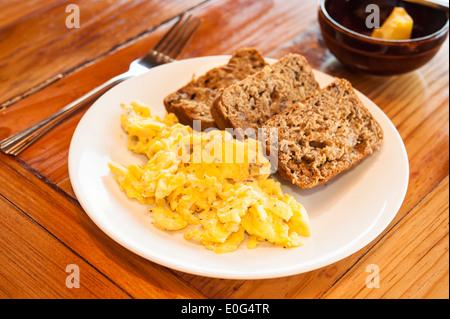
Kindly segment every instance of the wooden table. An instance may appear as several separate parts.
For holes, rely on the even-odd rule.
[[[303,53],[315,68],[329,74],[349,79],[356,88],[368,96],[388,115],[402,136],[409,156],[410,182],[405,201],[395,218],[382,234],[361,250],[340,261],[320,269],[293,276],[266,280],[224,280],[197,276],[172,270],[146,260],[125,249],[101,231],[84,212],[73,193],[68,175],[67,158],[71,137],[83,111],[58,127],[16,158],[0,154],[0,297],[8,298],[304,298],[449,298],[449,109],[449,58],[448,41],[433,60],[418,71],[405,75],[387,78],[371,77],[353,73],[344,68],[323,45],[317,23],[317,1],[295,0],[188,0],[69,1],[51,0],[18,2],[8,0],[0,2],[0,104],[0,140],[44,118],[110,78],[126,70],[129,63],[149,50],[173,23],[180,12],[187,10],[205,20],[180,58],[184,58],[231,53],[240,47],[256,47],[268,57],[278,58],[289,52]],[[72,2],[80,7],[80,28],[66,28],[66,6]],[[80,277],[80,288],[68,288],[66,281],[73,270],[70,265],[78,265]],[[370,264],[379,266],[379,288],[365,285],[370,273]]]

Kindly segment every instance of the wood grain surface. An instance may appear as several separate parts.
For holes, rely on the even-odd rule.
[[[176,16],[186,10],[203,19],[203,23],[179,58],[186,58],[219,54],[230,54],[240,47],[255,47],[268,57],[278,58],[290,52],[303,54],[315,68],[331,75],[348,79],[356,88],[375,102],[393,122],[405,143],[409,159],[410,177],[408,190],[403,205],[390,225],[366,247],[346,258],[328,266],[299,275],[265,280],[224,280],[193,275],[173,270],[148,261],[122,247],[100,230],[83,211],[72,190],[68,172],[67,156],[72,135],[85,110],[81,111],[49,133],[17,157],[0,155],[0,298],[106,298],[201,299],[206,298],[343,299],[449,299],[449,257],[448,253],[449,187],[449,58],[448,39],[436,57],[421,69],[401,76],[373,77],[352,72],[341,65],[323,44],[317,20],[317,2],[302,0],[207,0],[203,1],[135,0],[64,1],[52,0],[19,2],[8,0],[0,2],[0,105],[0,139],[22,130],[56,111],[114,76],[126,71],[130,62],[148,52],[175,21]],[[68,13],[64,10],[70,2],[81,7],[80,29],[68,29],[64,23]],[[82,270],[81,288],[71,289],[66,287],[67,266],[76,263]],[[372,265],[379,267],[379,286],[371,289],[365,284]]]

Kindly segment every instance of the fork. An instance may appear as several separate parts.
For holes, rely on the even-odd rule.
[[[73,114],[87,104],[93,102],[104,93],[116,85],[130,78],[144,73],[151,68],[156,66],[175,61],[176,57],[180,54],[182,50],[196,31],[202,21],[197,18],[191,18],[191,15],[185,18],[185,13],[178,15],[178,20],[147,55],[137,59],[130,64],[128,71],[113,78],[71,103],[52,115],[28,128],[0,141],[0,148],[3,153],[10,155],[17,156],[41,137]]]

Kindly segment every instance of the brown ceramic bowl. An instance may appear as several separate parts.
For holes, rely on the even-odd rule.
[[[372,31],[366,27],[366,20],[370,12],[366,14],[366,7],[369,2],[380,6],[380,17],[381,25],[392,11],[394,6],[385,4],[393,1],[379,0],[365,1],[351,0],[320,0],[319,11],[319,22],[324,42],[331,52],[345,65],[354,70],[375,75],[395,75],[413,71],[424,65],[436,55],[448,35],[449,23],[448,11],[438,9],[404,1],[396,1],[403,6],[414,21],[412,40],[383,40],[370,37]]]

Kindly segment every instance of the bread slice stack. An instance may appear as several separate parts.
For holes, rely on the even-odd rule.
[[[305,58],[297,54],[290,54],[271,65],[265,67],[260,71],[252,75],[223,89],[220,95],[216,98],[211,107],[211,114],[218,127],[223,130],[224,128],[243,129],[251,128],[256,130],[264,124],[271,117],[299,102],[315,92],[319,86],[313,74],[312,69]]]
[[[281,177],[288,180],[304,189],[309,188],[325,183],[339,174],[353,167],[379,148],[383,140],[383,133],[382,128],[363,104],[348,81],[341,79],[336,79],[333,83],[312,95],[296,105],[270,118],[263,126],[266,130],[277,129],[278,141],[277,145],[270,145],[268,137],[265,142],[271,153],[276,152],[278,157],[278,172]]]
[[[242,134],[242,130],[251,129],[255,130],[262,129],[267,133],[276,130],[277,134],[276,140],[266,133],[262,140],[271,157],[277,156],[277,170],[280,176],[305,189],[320,185],[356,165],[379,148],[383,140],[383,132],[381,127],[360,100],[348,81],[336,78],[334,82],[321,90],[314,76],[312,69],[305,58],[297,54],[289,54],[271,65],[267,64],[261,54],[256,49],[244,49],[236,52],[227,65],[213,69],[165,98],[164,102],[167,110],[174,113],[184,125],[192,125],[193,120],[201,120],[203,130],[213,127],[221,129],[234,129],[238,138],[249,137]]]
[[[261,70],[267,65],[266,61],[258,50],[251,48],[244,48],[235,52],[227,64],[210,70],[205,74],[196,79],[194,79],[186,85],[175,92],[171,93],[163,100],[167,111],[176,115],[181,123],[192,126],[194,120],[201,120],[201,130],[209,128],[216,127],[215,122],[211,115],[210,110],[211,105],[214,100],[219,94],[220,90]]]

